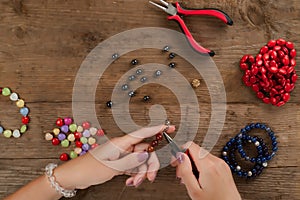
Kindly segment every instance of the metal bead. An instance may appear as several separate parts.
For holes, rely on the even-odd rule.
[[[260,144],[257,140],[255,143],[255,147],[256,145],[258,147]]]
[[[115,52],[112,56],[113,59],[117,59],[119,56],[120,55],[116,53]]]
[[[155,76],[157,76],[157,77],[162,75],[162,71],[158,70],[155,72]]]
[[[200,85],[201,84],[199,79],[194,79],[191,84],[193,88],[198,88]]]
[[[112,107],[113,103],[112,101],[108,101],[106,104],[107,107],[110,108]]]
[[[263,162],[265,163],[262,163],[262,166],[266,168],[268,166],[267,162]]]
[[[176,56],[175,53],[170,53],[169,56],[170,59],[176,58],[174,57]]]
[[[236,167],[237,172],[238,171],[242,170],[241,169],[241,168],[238,164]]]
[[[167,52],[171,49],[170,48],[169,46],[165,46],[163,49],[163,52]]]
[[[137,69],[136,72],[137,75],[139,75],[143,73],[143,70],[141,69]]]
[[[128,93],[129,97],[133,97],[137,94],[133,91],[131,91]]]
[[[133,59],[131,62],[132,65],[137,65],[138,64],[138,60],[137,59]]]
[[[144,96],[143,99],[145,102],[150,100],[150,96]]]
[[[143,77],[139,80],[143,83],[147,81],[147,77]]]
[[[227,156],[227,152],[225,151],[223,152],[222,153],[223,156]]]
[[[176,66],[176,64],[172,62],[169,64],[170,69],[171,68],[175,68]]]
[[[122,90],[124,91],[129,89],[129,86],[127,84],[123,84],[125,85],[122,85]]]
[[[130,75],[132,76],[129,76],[128,80],[131,81],[135,80],[136,76],[135,78],[135,75]]]

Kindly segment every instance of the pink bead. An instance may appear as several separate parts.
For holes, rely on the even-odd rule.
[[[73,118],[67,117],[65,118],[64,119],[64,124],[67,125],[68,125],[72,124],[73,120],[71,119]]]

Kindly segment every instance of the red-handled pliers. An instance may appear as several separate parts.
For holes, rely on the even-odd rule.
[[[172,15],[167,18],[169,20],[174,20],[178,22],[181,28],[193,49],[203,54],[210,54],[208,55],[213,56],[215,55],[214,51],[209,50],[203,47],[197,43],[190,32],[185,24],[185,23],[181,17],[181,16],[198,15],[207,15],[216,17],[220,19],[228,25],[233,25],[233,22],[231,18],[224,12],[218,9],[211,8],[197,9],[183,9],[177,1],[174,6],[170,3],[165,2],[164,0],[160,0],[160,1],[164,6],[155,3],[151,1],[148,2],[152,4],[163,10],[170,15]]]

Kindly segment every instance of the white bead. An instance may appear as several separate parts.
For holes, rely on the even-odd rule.
[[[91,145],[95,144],[96,143],[96,139],[92,137],[91,136],[88,140],[88,144]]]
[[[248,176],[251,177],[253,175],[251,171],[248,171]]]
[[[77,128],[77,132],[81,132],[79,133],[83,132],[83,127],[82,126],[78,126]]]
[[[17,129],[13,131],[13,137],[15,138],[19,138],[21,135],[20,131]]]
[[[252,143],[252,141],[250,140],[248,140],[248,143]]]
[[[19,100],[18,99],[18,94],[16,93],[12,93],[10,96],[10,100],[15,101]]]
[[[225,151],[223,152],[222,153],[223,156],[227,156],[227,152]]]
[[[241,170],[241,168],[238,164],[238,166],[236,166],[236,170],[239,171]]]
[[[50,133],[46,133],[45,136],[45,140],[50,141],[53,139],[53,135]]]
[[[259,146],[260,144],[257,140],[255,143],[255,146]]]
[[[77,147],[74,149],[74,152],[79,155],[82,151],[82,149]]]
[[[265,162],[261,165],[264,165],[262,166],[266,168],[268,166],[267,162]]]
[[[96,135],[97,131],[97,128],[93,127],[92,126],[89,130],[91,135],[93,136]]]

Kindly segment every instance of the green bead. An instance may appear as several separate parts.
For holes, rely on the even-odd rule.
[[[9,96],[11,94],[11,90],[8,88],[3,88],[2,91],[2,95],[5,96]]]
[[[22,125],[20,129],[20,131],[21,133],[25,133],[27,130],[27,125]]]
[[[3,133],[4,137],[9,138],[12,136],[12,131],[10,130],[5,130]]]
[[[73,151],[71,151],[70,154],[70,158],[73,159],[77,158],[79,156]]]
[[[61,146],[66,148],[69,147],[69,142],[66,138],[65,140],[61,141]]]
[[[75,124],[71,124],[69,125],[69,129],[71,132],[75,132],[77,129],[77,125]]]
[[[81,137],[80,139],[81,143],[86,144],[87,144],[88,140],[86,137]]]

